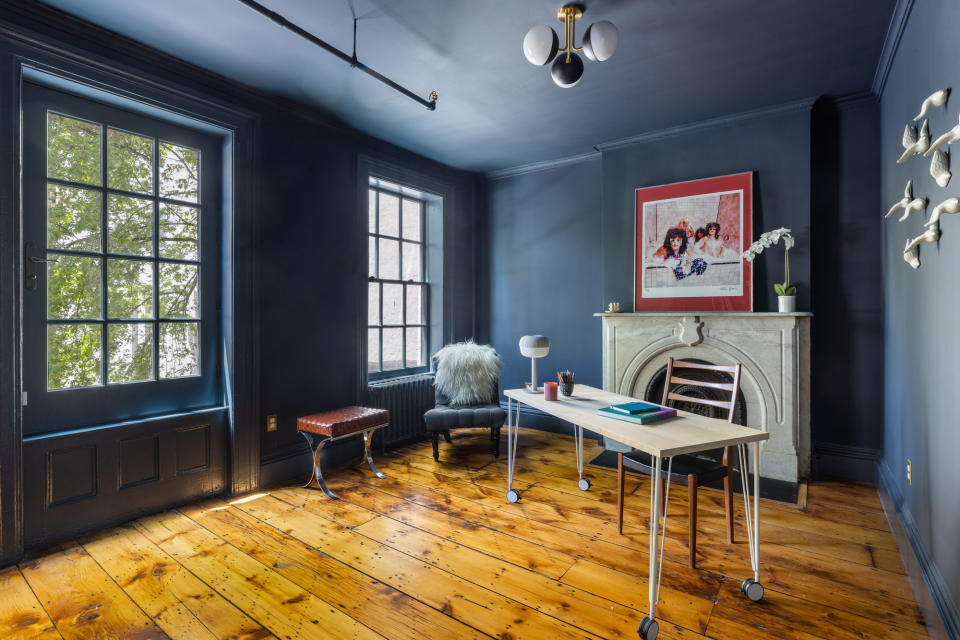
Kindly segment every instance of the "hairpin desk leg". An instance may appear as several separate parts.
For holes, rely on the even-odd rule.
[[[578,478],[578,486],[581,490],[585,491],[589,489],[591,485],[589,479],[583,476],[583,470],[584,466],[583,459],[583,434],[584,430],[581,425],[575,425],[575,446],[577,462]]]
[[[320,461],[322,449],[330,439],[328,438],[317,438],[312,434],[305,432],[301,432],[307,441],[313,453],[313,470],[310,478],[304,486],[306,488],[313,486],[319,488],[329,497],[336,500],[340,500],[326,485],[323,479]]]
[[[508,441],[507,445],[508,463],[508,490],[506,496],[509,502],[514,503],[518,501],[520,496],[518,491],[512,488],[512,484],[514,472],[519,424],[519,402],[516,403],[516,415],[513,410],[514,402],[513,398],[508,398],[507,426],[508,430]]]
[[[753,473],[754,477],[753,488],[753,508],[751,512],[751,501],[749,487],[749,481],[746,473],[748,444],[738,445],[738,452],[740,459],[741,480],[745,506],[745,516],[750,554],[751,568],[754,576],[745,580],[741,585],[740,590],[749,599],[754,602],[760,601],[764,594],[764,589],[759,580],[759,492],[761,444],[758,440],[754,445]]]

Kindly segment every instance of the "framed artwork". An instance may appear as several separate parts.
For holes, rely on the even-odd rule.
[[[752,265],[739,257],[750,246],[752,235],[752,172],[636,189],[635,281],[635,311],[752,311]]]

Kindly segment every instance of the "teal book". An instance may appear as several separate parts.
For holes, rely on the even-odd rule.
[[[598,415],[623,421],[639,424],[650,424],[671,418],[676,417],[677,413],[675,409],[656,407],[655,411],[646,412],[635,414],[628,414],[614,410],[614,407],[608,407],[597,410]]]
[[[615,405],[611,405],[608,409],[621,413],[629,415],[635,415],[660,410],[660,406],[645,402],[641,402],[634,402]]]

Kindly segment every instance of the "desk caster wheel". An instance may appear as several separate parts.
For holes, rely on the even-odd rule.
[[[585,491],[589,490],[591,485],[589,479],[585,478],[581,478],[578,482],[578,486],[581,490]]]
[[[761,583],[752,578],[749,578],[743,582],[740,589],[746,596],[750,600],[754,602],[758,602],[763,599],[764,589]]]
[[[515,503],[519,500],[520,494],[515,490],[511,489],[506,493],[507,500],[511,503]]]
[[[659,626],[657,621],[646,616],[642,621],[638,629],[638,636],[644,640],[656,640],[659,632]]]

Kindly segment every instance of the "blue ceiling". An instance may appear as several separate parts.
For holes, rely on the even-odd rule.
[[[534,67],[524,59],[520,45],[528,28],[542,22],[563,33],[555,14],[561,0],[258,0],[264,5],[345,52],[351,52],[353,14],[358,15],[358,59],[422,96],[435,89],[441,97],[433,113],[274,23],[235,0],[46,0],[47,4],[242,83],[323,108],[362,131],[458,168],[487,171],[590,152],[596,144],[640,133],[819,95],[843,95],[869,90],[895,0],[595,0],[589,2],[576,38],[590,22],[607,19],[620,28],[620,46],[613,58],[603,63],[586,62],[583,80],[573,89],[560,89],[551,80],[548,67]]]

